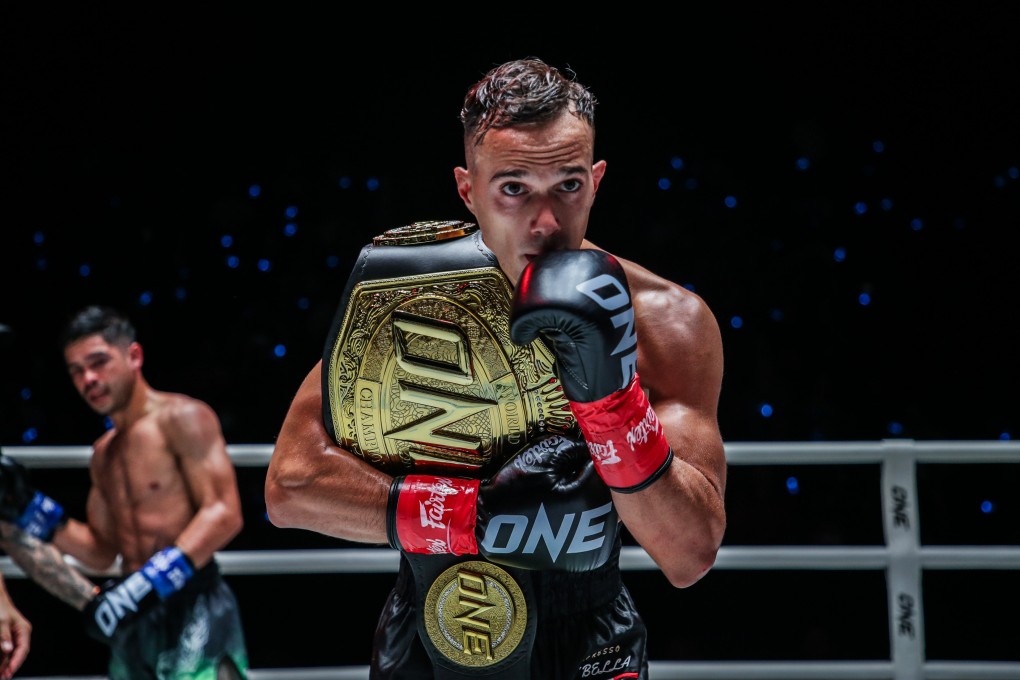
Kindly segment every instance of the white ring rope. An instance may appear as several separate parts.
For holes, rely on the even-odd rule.
[[[728,465],[855,464],[881,464],[882,494],[885,546],[722,547],[714,569],[835,570],[885,570],[887,579],[891,660],[872,662],[838,661],[713,661],[709,662],[651,661],[650,673],[657,680],[951,680],[1020,680],[1020,662],[960,661],[924,661],[923,605],[920,584],[923,569],[987,569],[1020,570],[1020,547],[922,546],[919,539],[916,476],[917,463],[1020,463],[1020,441],[940,441],[886,440],[879,442],[821,442],[727,443],[726,452]],[[389,548],[344,549],[221,551],[216,555],[225,574],[365,573],[396,572],[400,554]],[[5,452],[32,468],[86,467],[93,449],[86,446],[46,447],[5,447]],[[368,667],[329,668],[255,669],[250,672],[250,680],[366,680]],[[263,467],[269,464],[272,445],[228,445],[231,460],[239,467]],[[658,568],[641,547],[624,547],[620,564],[622,570],[653,570]],[[7,556],[0,559],[0,570],[5,576],[24,577],[23,573]],[[74,680],[103,680],[75,675]]]

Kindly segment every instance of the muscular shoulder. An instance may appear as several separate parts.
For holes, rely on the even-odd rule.
[[[159,401],[156,418],[160,428],[171,444],[180,443],[185,444],[206,441],[220,436],[220,423],[215,411],[205,402],[185,394],[161,392],[158,396]]]
[[[723,360],[721,334],[715,315],[700,296],[634,262],[618,257],[626,272],[633,300],[639,347],[638,370],[644,387],[664,398],[671,396],[693,403],[700,401],[710,405],[717,398],[722,376]]]

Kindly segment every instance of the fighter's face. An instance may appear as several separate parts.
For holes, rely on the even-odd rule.
[[[66,365],[75,388],[91,408],[99,414],[106,415],[121,409],[128,403],[134,383],[140,355],[134,351],[136,343],[126,348],[107,343],[101,335],[95,334],[80,339],[68,345],[64,351]]]
[[[469,168],[455,168],[459,194],[476,218],[486,244],[495,254],[503,270],[514,284],[527,264],[537,255],[548,250],[579,248],[585,235],[589,214],[597,189],[605,170],[605,161],[593,162],[593,132],[589,125],[569,112],[564,112],[555,120],[545,124],[490,130],[481,144],[470,149]]]

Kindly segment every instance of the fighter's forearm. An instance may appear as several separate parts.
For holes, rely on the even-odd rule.
[[[0,546],[24,572],[38,584],[55,596],[78,610],[82,610],[85,606],[96,594],[96,585],[76,569],[65,561],[61,552],[53,546],[23,532],[15,526],[5,522],[0,522]]]

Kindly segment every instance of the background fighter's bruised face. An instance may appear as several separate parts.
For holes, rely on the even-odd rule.
[[[546,250],[579,248],[586,232],[589,213],[598,187],[605,170],[605,161],[593,162],[593,129],[585,122],[566,110],[556,120],[543,124],[488,130],[481,144],[468,148],[468,168],[455,168],[459,194],[476,218],[486,244],[495,254],[503,270],[514,284],[529,261]]]
[[[140,350],[136,344],[126,347],[108,344],[98,333],[80,339],[68,345],[64,351],[66,365],[75,388],[93,410],[103,415],[116,411],[128,402],[135,375],[134,370],[140,359]]]

